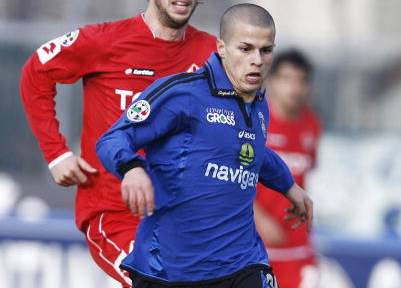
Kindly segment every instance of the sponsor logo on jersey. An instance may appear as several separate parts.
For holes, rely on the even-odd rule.
[[[262,132],[265,139],[267,138],[267,131],[266,127],[265,120],[264,116],[262,112],[258,112],[259,121],[261,126]]]
[[[244,190],[250,187],[256,187],[258,180],[259,174],[246,170],[241,164],[239,168],[235,169],[231,167],[208,162],[204,175],[204,176],[209,177],[223,181],[235,183],[239,184],[241,189]]]
[[[139,97],[142,92],[138,92],[134,94],[134,91],[122,89],[115,89],[115,94],[120,95],[120,109],[124,111],[125,111],[127,107],[127,102],[133,103],[131,102],[133,102]],[[133,97],[130,99],[128,98]]]
[[[239,157],[240,163],[245,166],[247,166],[253,162],[255,156],[254,149],[252,145],[248,143],[243,143],[240,150]]]
[[[132,68],[128,68],[125,70],[125,74],[128,75],[146,76],[154,76],[155,74],[155,70],[150,69]]]
[[[275,148],[280,147],[284,147],[288,142],[288,138],[285,134],[271,133],[270,132],[268,139],[268,145]]]
[[[305,131],[300,135],[301,139],[301,142],[304,149],[309,151],[314,149],[316,145],[316,141],[315,137],[313,133],[309,131]]]
[[[145,100],[139,100],[131,105],[127,110],[127,118],[133,122],[141,122],[147,119],[150,114],[151,108],[150,109],[150,104]]]
[[[234,96],[238,94],[233,90],[222,89],[218,89],[216,90],[215,90],[217,95],[220,96]]]
[[[241,130],[238,134],[238,138],[241,139],[255,140],[256,138],[256,134],[251,132],[248,132],[244,130]]]
[[[206,118],[209,123],[213,123],[224,124],[232,126],[235,126],[235,119],[234,112],[229,110],[217,108],[207,108],[206,111]]]
[[[37,49],[37,53],[40,61],[43,65],[52,59],[61,52],[61,48],[64,47],[68,47],[72,45],[76,40],[77,39],[79,34],[79,30],[75,30],[64,35],[49,41],[44,44]]]
[[[313,160],[310,154],[299,152],[290,152],[280,151],[276,153],[283,159],[283,161],[286,163],[290,170],[292,174],[298,176],[298,175],[302,175],[306,173],[312,169],[313,165]]]

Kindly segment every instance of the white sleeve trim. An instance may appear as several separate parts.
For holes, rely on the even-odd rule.
[[[51,169],[58,164],[67,158],[73,156],[73,152],[69,151],[69,152],[64,153],[53,160],[48,164],[48,168]]]

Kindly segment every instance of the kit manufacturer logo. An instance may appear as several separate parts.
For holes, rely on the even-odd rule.
[[[125,70],[125,74],[128,75],[146,76],[154,76],[155,74],[155,70],[151,69],[133,68],[128,68]]]
[[[256,134],[254,133],[243,130],[241,130],[238,134],[238,138],[241,139],[255,140],[256,138]]]

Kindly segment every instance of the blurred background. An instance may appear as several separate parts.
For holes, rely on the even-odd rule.
[[[263,6],[269,10],[275,19],[277,27],[277,50],[294,47],[302,49],[311,59],[315,66],[313,105],[325,126],[319,152],[317,167],[307,180],[307,188],[316,204],[314,239],[322,260],[322,287],[328,288],[401,287],[401,63],[401,0],[317,0],[215,1],[207,0],[197,8],[191,24],[217,36],[219,18],[225,9],[235,3],[252,2]],[[29,128],[20,102],[18,85],[22,65],[41,44],[86,24],[120,19],[133,16],[146,8],[146,0],[68,0],[0,0],[0,132],[0,288],[33,287],[118,287],[93,265],[73,221],[74,188],[61,188],[54,184],[34,138]],[[70,86],[58,85],[57,107],[61,128],[74,151],[78,153],[81,128],[81,82]]]

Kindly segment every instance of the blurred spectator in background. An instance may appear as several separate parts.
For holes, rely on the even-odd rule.
[[[76,200],[76,224],[85,235],[91,254],[95,261],[104,271],[127,287],[131,286],[130,278],[119,269],[120,261],[130,252],[139,218],[133,216],[121,197],[120,181],[103,168],[95,153],[95,144],[98,138],[119,118],[123,110],[149,85],[157,79],[174,73],[197,70],[216,48],[216,38],[187,24],[198,3],[196,0],[149,0],[146,12],[135,17],[114,22],[86,26],[43,44],[26,63],[22,71],[21,90],[23,104],[32,129],[39,142],[41,148],[55,182],[62,186],[79,185]],[[56,83],[72,83],[83,79],[84,107],[81,149],[82,157],[77,156],[68,148],[64,136],[60,133],[55,111]]]
[[[20,195],[20,188],[17,182],[9,175],[0,171],[0,218],[4,216],[9,216],[13,211]]]
[[[311,95],[312,66],[308,59],[299,51],[292,49],[275,55],[269,77],[266,84],[268,101],[270,110],[269,136],[266,144],[279,154],[288,165],[297,183],[303,187],[305,175],[315,166],[317,148],[321,130],[319,120],[317,116],[308,105]],[[255,218],[259,232],[269,252],[269,260],[278,278],[281,288],[316,287],[311,284],[318,282],[315,253],[305,226],[300,229],[293,229],[293,222],[285,219],[286,210],[291,208],[291,204],[287,199],[277,196],[277,193],[259,185],[257,197],[255,203]],[[308,285],[303,287],[303,280]]]

